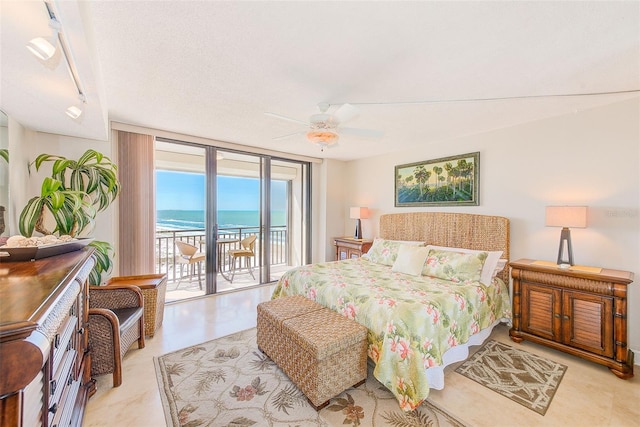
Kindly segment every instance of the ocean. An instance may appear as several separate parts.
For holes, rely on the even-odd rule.
[[[204,214],[204,210],[157,210],[156,230],[182,230],[205,229]],[[217,211],[218,221],[219,228],[255,227],[259,225],[259,211],[228,210]],[[272,226],[286,226],[286,211],[271,211]]]

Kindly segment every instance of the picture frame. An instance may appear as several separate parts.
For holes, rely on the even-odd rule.
[[[479,206],[479,186],[480,152],[473,152],[464,154],[395,166],[394,176],[395,186],[395,207],[452,206]]]

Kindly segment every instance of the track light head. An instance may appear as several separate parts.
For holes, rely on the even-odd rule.
[[[58,40],[58,34],[61,29],[60,23],[52,17],[49,22],[49,27],[53,30],[53,35],[50,37],[37,37],[31,40],[26,46],[28,50],[41,60],[46,61],[52,58],[55,53]]]
[[[82,104],[78,105],[73,105],[69,107],[65,110],[65,113],[71,118],[75,120],[79,118],[82,115],[83,111],[84,104],[86,104],[86,99],[84,95],[80,93],[79,98]]]

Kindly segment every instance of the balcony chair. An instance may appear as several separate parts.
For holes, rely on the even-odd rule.
[[[88,315],[89,343],[92,358],[91,375],[96,376],[113,372],[113,387],[119,387],[122,382],[122,359],[129,348],[137,340],[139,349],[144,348],[144,307],[142,293],[138,287],[129,285],[112,285],[108,286],[89,286],[89,311]]]
[[[256,235],[251,235],[241,240],[241,249],[228,250],[228,254],[230,261],[232,273],[230,279],[230,283],[232,283],[237,269],[237,260],[240,259],[240,268],[242,268],[242,260],[244,257],[245,263],[245,267],[255,281],[255,277],[253,274],[253,269],[251,261],[255,254],[254,251]]]
[[[198,250],[199,249],[195,246],[179,240],[178,239],[175,243],[180,255],[175,259],[180,265],[180,282],[182,279],[183,267],[184,265],[191,266],[192,270],[189,280],[190,282],[195,272],[196,263],[198,268],[198,281],[200,289],[202,290],[201,271],[202,262],[206,260],[206,255]]]

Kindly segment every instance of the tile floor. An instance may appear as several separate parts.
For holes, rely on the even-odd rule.
[[[444,390],[432,390],[430,398],[473,426],[636,426],[640,421],[640,368],[636,365],[636,376],[630,380],[620,380],[603,367],[543,346],[526,342],[515,344],[509,340],[507,326],[499,326],[493,331],[492,339],[517,345],[526,350],[567,365],[568,369],[545,416],[540,415],[454,372],[456,364],[447,368]],[[153,357],[256,326],[256,304],[270,298],[273,286],[255,288],[166,305],[163,325],[153,338],[148,338],[144,349],[139,350],[134,347],[126,354],[123,366],[123,384],[117,388],[111,388],[111,375],[97,377],[98,392],[89,400],[83,426],[118,426],[153,427],[166,425],[156,379]]]

